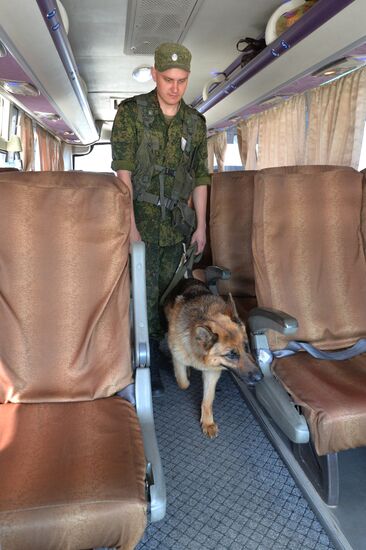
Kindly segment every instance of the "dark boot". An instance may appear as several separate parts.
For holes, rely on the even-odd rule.
[[[149,338],[150,350],[150,371],[151,375],[152,395],[155,396],[161,396],[164,392],[164,387],[161,379],[159,370],[161,365],[164,361],[164,357],[161,352],[159,348],[159,341],[154,338]]]

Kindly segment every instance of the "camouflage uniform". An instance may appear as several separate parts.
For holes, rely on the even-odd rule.
[[[149,334],[158,338],[164,333],[159,321],[158,304],[159,299],[174,274],[182,253],[183,234],[172,225],[172,211],[167,209],[165,213],[165,219],[162,219],[161,207],[146,202],[134,200],[134,208],[136,225],[147,248],[146,258]],[[156,164],[175,170],[181,161],[184,138],[182,130],[184,117],[192,117],[194,130],[191,142],[195,152],[193,163],[194,179],[192,183],[192,191],[195,186],[209,184],[210,180],[207,168],[207,155],[206,126],[204,117],[181,101],[180,107],[175,117],[170,120],[161,112],[155,89],[149,93],[142,96],[155,114],[151,127],[151,133],[160,145],[154,152]],[[122,102],[115,117],[111,138],[113,163],[112,170],[129,170],[132,175],[132,182],[137,167],[135,161],[137,150],[144,133],[144,124],[140,119],[135,96]],[[164,195],[169,198],[174,182],[174,176],[166,175],[164,183]],[[147,190],[151,193],[159,195],[159,176],[155,173]]]

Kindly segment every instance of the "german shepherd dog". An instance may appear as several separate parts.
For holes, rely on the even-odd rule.
[[[176,380],[181,389],[189,388],[188,368],[192,367],[202,371],[203,381],[203,396],[201,408],[201,425],[203,433],[210,438],[218,436],[218,425],[214,422],[212,406],[215,395],[215,388],[222,371],[227,370],[242,378],[251,376],[253,383],[261,378],[260,372],[245,349],[248,343],[245,327],[239,317],[231,294],[226,302],[222,297],[212,294],[207,286],[200,281],[192,279],[183,279],[166,301],[164,309],[168,322],[168,343],[172,358]]]

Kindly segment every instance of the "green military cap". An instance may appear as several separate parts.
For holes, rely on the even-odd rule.
[[[187,48],[180,44],[176,43],[164,43],[156,48],[155,53],[155,67],[159,72],[163,72],[169,69],[174,68],[179,68],[184,70],[190,72],[191,53]]]

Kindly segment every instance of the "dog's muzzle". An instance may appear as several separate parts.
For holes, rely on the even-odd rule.
[[[243,379],[248,386],[254,387],[258,382],[262,380],[263,376],[263,374],[262,373],[258,371],[259,372],[249,372],[248,375],[243,376]]]
[[[247,385],[251,387],[254,387],[263,377],[262,373],[258,370],[254,371],[251,371],[247,373],[244,373],[234,368],[226,366],[227,365],[222,365],[222,367],[231,372],[234,376],[235,377],[242,381]]]

